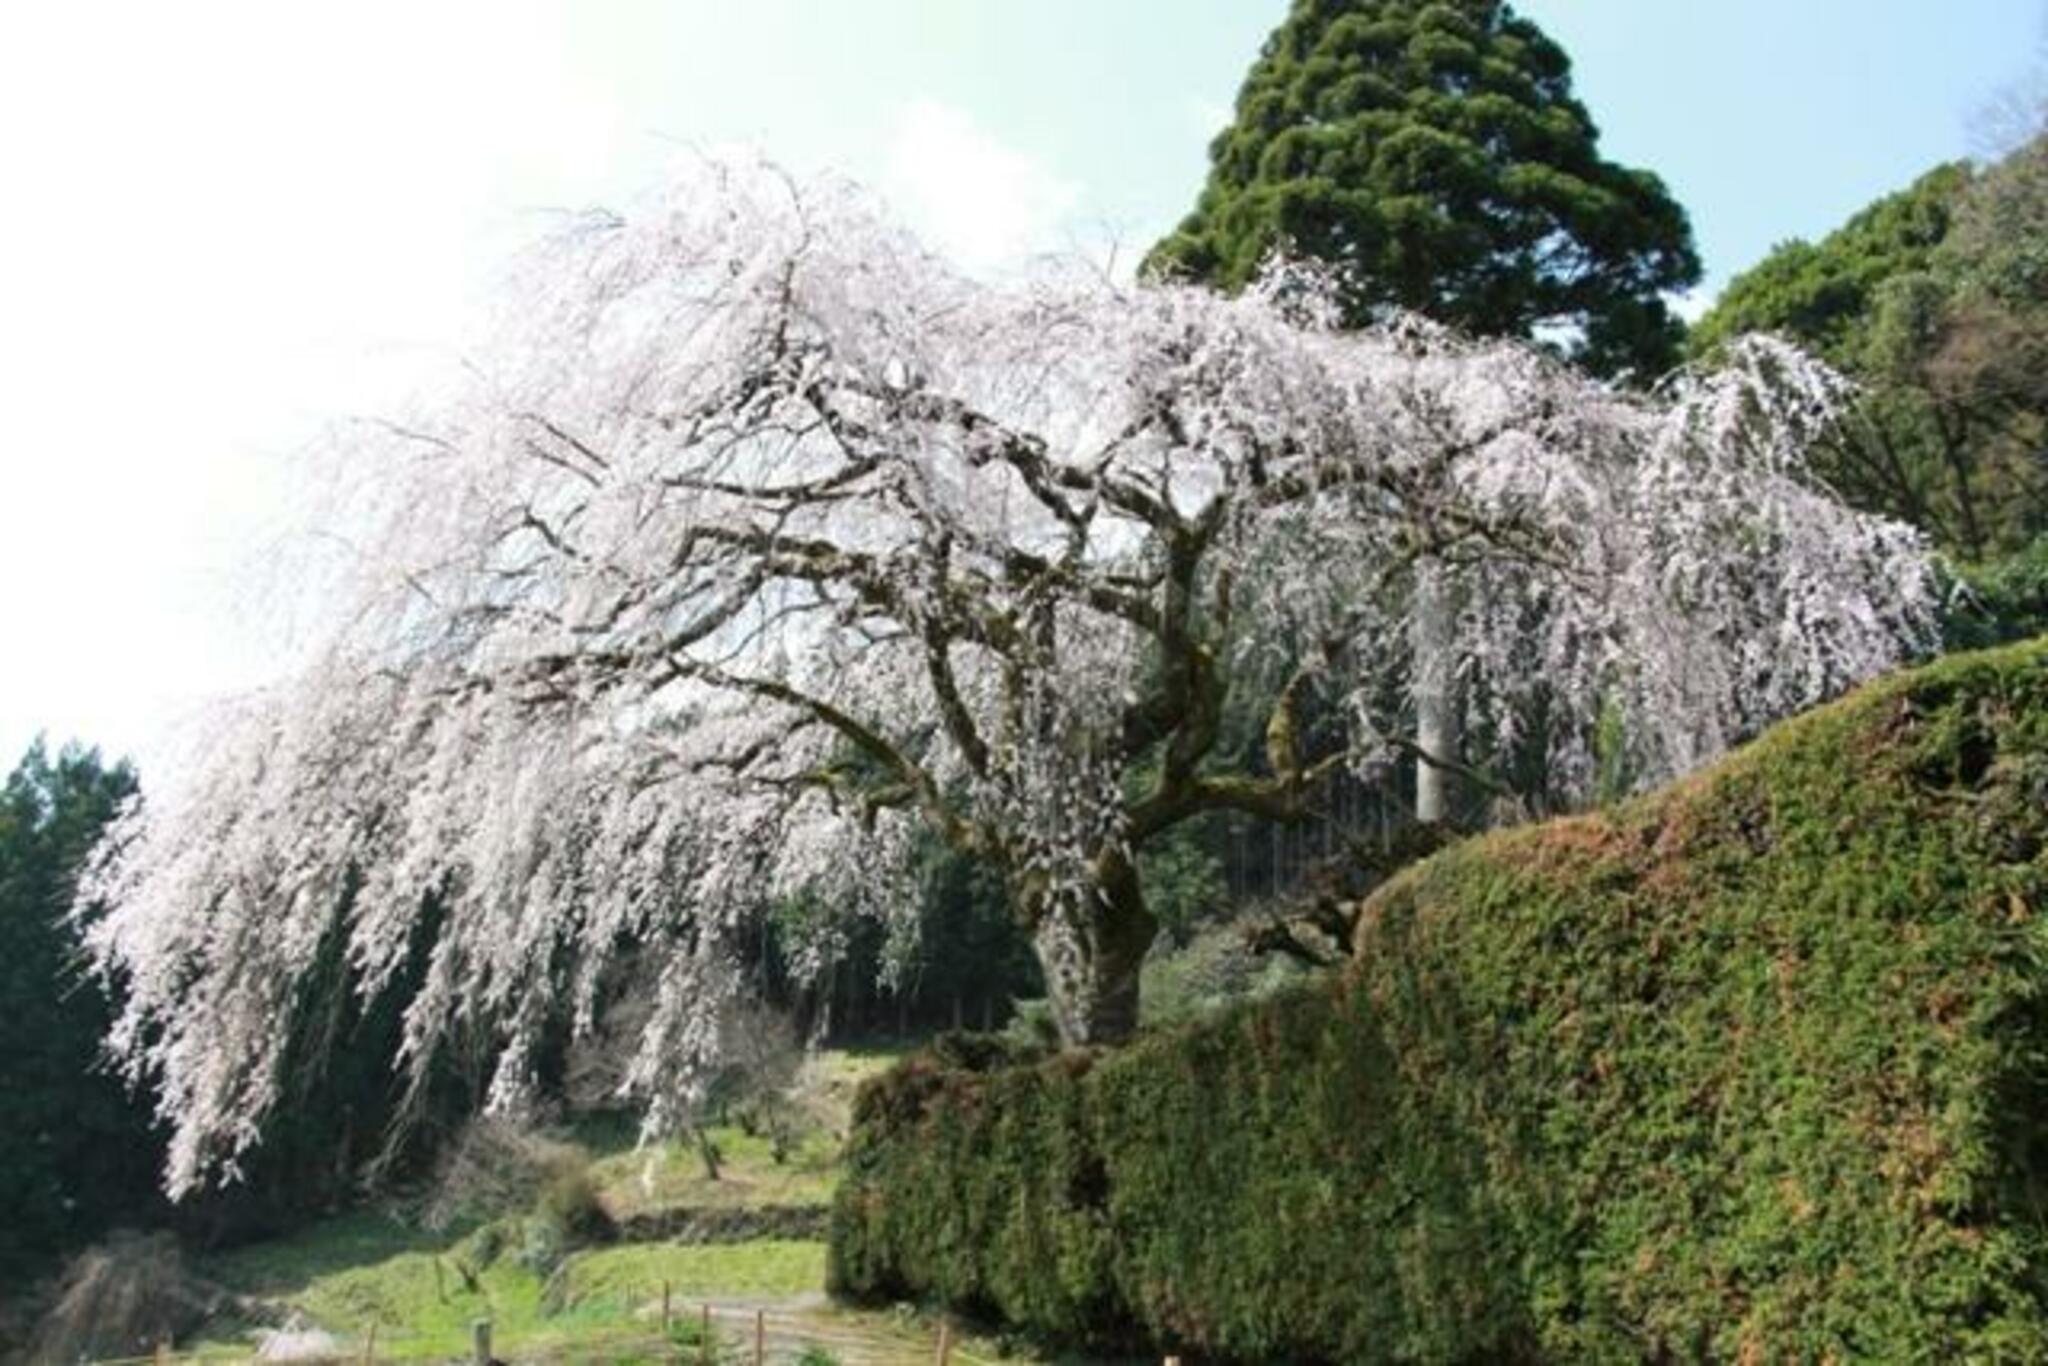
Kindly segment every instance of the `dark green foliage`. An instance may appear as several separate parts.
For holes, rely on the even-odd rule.
[[[738,1361],[741,1356],[739,1348],[714,1327],[707,1335],[699,1319],[691,1314],[675,1318],[668,1330],[668,1337],[681,1360],[703,1363],[715,1363],[719,1366]],[[812,1349],[806,1349],[806,1355],[798,1357],[798,1366],[804,1366]]]
[[[1042,978],[1028,936],[1017,920],[999,876],[992,870],[934,842],[928,846],[921,873],[922,923],[917,942],[901,975],[901,990],[909,996],[912,1016],[936,1023],[941,1009],[953,1012],[950,1022],[1002,1023],[1014,998],[1043,991]]]
[[[38,742],[0,790],[0,1051],[0,1289],[23,1284],[62,1252],[91,1242],[112,1227],[171,1225],[200,1243],[235,1241],[287,1229],[360,1195],[364,1164],[381,1154],[391,1158],[390,1176],[417,1172],[445,1126],[474,1106],[476,1080],[450,1058],[409,1102],[393,1074],[405,1000],[416,987],[432,937],[433,916],[425,917],[413,963],[396,990],[366,1006],[355,993],[338,934],[332,935],[292,1022],[284,1100],[266,1123],[265,1144],[245,1163],[244,1180],[172,1207],[159,1194],[164,1142],[151,1121],[151,1096],[133,1094],[101,1065],[101,1041],[115,1012],[102,983],[83,974],[77,930],[67,919],[78,866],[120,803],[136,791],[136,777],[127,765],[105,766],[95,752],[68,746],[53,759]]]
[[[38,741],[0,789],[0,1287],[21,1284],[56,1254],[91,1241],[116,1222],[143,1219],[152,1212],[162,1143],[150,1127],[149,1108],[99,1066],[99,1045],[111,1014],[103,992],[79,969],[77,932],[66,921],[77,867],[119,804],[135,791],[135,776],[125,764],[104,765],[96,752],[68,746],[53,758]]]
[[[1796,239],[1781,244],[1762,262],[1732,279],[1710,310],[1693,326],[1687,342],[1695,354],[1704,355],[1733,337],[1752,330],[1787,334],[1844,371],[1861,372],[1874,361],[1870,334],[1883,288],[1892,279],[1927,271],[1951,227],[1955,200],[1970,181],[1970,168],[1962,162],[1937,167],[1905,190],[1877,200],[1817,245]]]
[[[576,1162],[557,1172],[541,1190],[531,1213],[519,1222],[519,1242],[515,1255],[520,1265],[543,1280],[554,1276],[571,1253],[586,1247],[612,1242],[619,1230],[599,1198],[597,1186],[586,1162]]]
[[[1007,1022],[1016,999],[1043,994],[1043,979],[1027,933],[1017,921],[999,874],[933,839],[924,841],[917,865],[919,904],[915,934],[899,934],[873,919],[845,917],[800,898],[790,901],[764,926],[758,948],[757,984],[770,1002],[790,1010],[826,1043],[878,1036],[903,1036],[969,1024],[991,1029]],[[835,963],[821,983],[800,983],[790,967],[823,939],[833,943]]]
[[[2011,552],[2048,529],[2048,289],[2041,288],[2048,256],[2048,138],[2043,136],[1981,171],[1960,163],[1936,168],[1906,190],[1877,201],[1817,244],[1790,241],[1734,281],[1690,335],[1693,354],[1706,358],[1726,339],[1744,331],[1781,332],[1812,348],[1864,385],[1864,399],[1819,463],[1823,473],[1850,502],[1915,523],[1945,549],[1971,562]]]
[[[424,980],[440,920],[438,907],[428,905],[415,925],[408,959],[384,992],[366,1001],[358,970],[348,962],[338,905],[313,970],[301,984],[289,1022],[281,1099],[264,1121],[262,1143],[243,1160],[244,1180],[205,1191],[179,1209],[178,1225],[201,1244],[234,1243],[281,1234],[321,1215],[337,1213],[361,1199],[365,1191],[421,1176],[482,1102],[488,1054],[479,1049],[443,1045],[419,1088],[411,1088],[399,1065],[405,1010]]]
[[[1240,1001],[1268,995],[1298,980],[1307,969],[1301,960],[1272,944],[1266,935],[1282,914],[1278,906],[1268,903],[1237,918],[1217,921],[1180,943],[1162,943],[1148,957],[1143,974],[1143,1022],[1149,1025],[1181,1024]],[[1311,936],[1310,928],[1295,920],[1288,929],[1297,942],[1336,956],[1341,947]]]
[[[1179,938],[1227,909],[1226,871],[1215,850],[1220,843],[1226,822],[1213,818],[1186,822],[1150,840],[1140,852],[1139,861],[1148,906],[1169,934]]]
[[[1601,160],[1593,121],[1571,93],[1569,58],[1553,41],[1499,0],[1295,0],[1288,18],[1268,40],[1238,95],[1235,122],[1211,144],[1211,172],[1193,213],[1148,257],[1148,270],[1242,288],[1276,247],[1350,267],[1349,315],[1355,325],[1394,305],[1485,335],[1531,336],[1539,329],[1576,329],[1580,360],[1598,372],[1660,373],[1675,357],[1680,330],[1659,296],[1697,282],[1700,270],[1686,216],[1654,175]]]
[[[586,1164],[580,1164],[558,1173],[543,1187],[536,1205],[535,1215],[554,1224],[562,1230],[571,1246],[585,1246],[609,1242],[616,1236],[616,1225],[600,1199],[597,1185]]]
[[[927,1296],[1059,1339],[1148,1344],[1228,1360],[2043,1360],[2048,1340],[2048,659],[2048,639],[1938,662],[1778,728],[1716,769],[1614,810],[1466,841],[1396,880],[1369,901],[1352,970],[1129,1048],[977,1072],[914,1058],[863,1091],[833,1226],[832,1283],[855,1296]]]
[[[1962,568],[1950,590],[1950,605],[1944,620],[1945,641],[1950,649],[1976,649],[2048,633],[2048,535],[2044,535],[2022,550],[1984,564]]]

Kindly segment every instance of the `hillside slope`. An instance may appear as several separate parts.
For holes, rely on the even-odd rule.
[[[913,1058],[863,1093],[835,1213],[831,1276],[854,1296],[929,1295],[1060,1339],[1136,1341],[1241,1360],[2048,1359],[2048,1199],[2042,1176],[2048,1097],[2048,640],[1899,674],[1779,728],[1708,772],[1615,810],[1471,840],[1410,871],[1364,907],[1358,962],[1342,976],[1116,1052],[975,1073]]]

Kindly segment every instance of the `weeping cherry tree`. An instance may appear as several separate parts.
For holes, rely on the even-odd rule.
[[[301,676],[219,710],[182,781],[130,812],[105,845],[85,895],[111,909],[90,927],[97,960],[129,985],[111,1045],[174,1121],[172,1188],[231,1173],[278,1094],[282,1028],[318,947],[341,935],[359,992],[408,981],[404,1061],[416,1080],[456,1030],[497,1040],[492,1105],[516,1109],[534,1079],[536,1041],[551,1018],[595,1030],[624,973],[635,977],[637,1035],[619,1085],[657,1132],[683,1123],[730,1038],[742,931],[781,897],[903,923],[912,840],[925,831],[999,871],[1043,961],[1061,1034],[1072,1044],[1116,1041],[1135,1027],[1140,963],[1156,934],[1137,853],[1179,823],[1217,811],[1274,823],[1314,820],[1332,774],[1464,773],[1496,751],[1541,752],[1559,788],[1588,791],[1601,718],[1620,714],[1634,773],[1666,776],[1920,648],[1931,638],[1927,562],[1913,532],[1848,510],[1807,473],[1803,453],[1840,404],[1840,382],[1784,345],[1750,341],[1723,371],[1681,375],[1650,396],[1615,391],[1528,347],[1468,341],[1417,321],[1345,333],[1325,280],[1283,265],[1239,298],[1179,287],[1129,289],[1074,265],[997,286],[964,279],[888,224],[858,189],[730,165],[699,173],[636,216],[583,218],[525,263],[511,320],[439,399],[350,443],[330,518],[357,550],[321,650]],[[1264,702],[1264,757],[1248,761],[1218,744],[1227,705]],[[401,970],[427,914],[436,917],[424,972]]]

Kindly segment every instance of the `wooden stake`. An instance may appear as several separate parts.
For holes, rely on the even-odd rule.
[[[377,1326],[374,1320],[369,1327],[365,1343],[363,1358],[364,1366],[371,1366],[374,1360]]]
[[[669,1281],[664,1280],[662,1284],[661,1299],[661,1328],[664,1336],[669,1335],[672,1325],[671,1302],[671,1286]]]
[[[754,1356],[755,1366],[765,1366],[765,1311],[757,1309],[755,1328],[755,1351]]]
[[[483,1318],[472,1321],[472,1355],[474,1366],[488,1366],[493,1359],[491,1342],[492,1330],[491,1319]]]
[[[710,1305],[706,1302],[701,1309],[700,1362],[704,1366],[709,1366],[712,1360],[712,1317]]]
[[[941,1319],[939,1331],[936,1360],[939,1366],[949,1366],[952,1347],[950,1325],[949,1321]]]

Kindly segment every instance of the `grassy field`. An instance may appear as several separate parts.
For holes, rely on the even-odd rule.
[[[293,1237],[225,1255],[206,1269],[230,1288],[277,1302],[345,1344],[363,1343],[375,1329],[378,1357],[398,1360],[436,1359],[465,1352],[474,1320],[489,1318],[500,1346],[524,1354],[625,1336],[643,1336],[657,1329],[662,1288],[668,1285],[679,1318],[694,1319],[701,1304],[809,1309],[822,1299],[825,1249],[821,1242],[762,1241],[710,1247],[668,1243],[612,1246],[573,1253],[546,1280],[507,1255],[479,1267],[472,1261],[474,1236],[449,1242],[421,1236],[387,1217],[359,1213],[314,1226]],[[193,1349],[202,1356],[246,1357],[252,1341],[250,1324],[222,1323]]]
[[[607,1211],[617,1220],[665,1209],[772,1208],[830,1203],[837,1182],[839,1141],[828,1132],[814,1130],[803,1135],[782,1164],[772,1161],[770,1138],[731,1127],[712,1131],[722,1159],[719,1180],[709,1180],[693,1146],[670,1144],[638,1151],[629,1144],[593,1160],[591,1171],[600,1186]]]
[[[576,1135],[595,1155],[591,1170],[608,1212],[616,1219],[667,1209],[775,1208],[829,1203],[837,1184],[840,1143],[848,1123],[853,1095],[860,1083],[903,1056],[903,1048],[828,1050],[808,1062],[800,1088],[806,1121],[794,1148],[777,1163],[766,1133],[749,1134],[737,1126],[720,1126],[711,1132],[722,1159],[719,1180],[710,1180],[693,1145],[678,1142],[641,1149],[631,1122],[624,1117],[594,1122],[577,1130]]]
[[[720,1311],[720,1337],[751,1342],[753,1312],[766,1311],[773,1359],[854,1362],[929,1360],[936,1325],[910,1312],[863,1312],[832,1305],[824,1296],[824,1243],[771,1239],[709,1245],[666,1242],[613,1244],[571,1251],[544,1275],[522,1251],[519,1217],[431,1232],[390,1212],[364,1210],[322,1221],[285,1238],[217,1254],[197,1268],[209,1279],[332,1336],[343,1350],[358,1354],[374,1331],[378,1360],[438,1360],[467,1354],[473,1322],[490,1318],[498,1351],[512,1360],[657,1360],[663,1287],[671,1298],[678,1340],[694,1346],[698,1316],[707,1303]],[[639,1147],[627,1122],[594,1122],[575,1129],[599,1201],[614,1220],[673,1210],[770,1209],[829,1203],[839,1177],[839,1146],[853,1092],[861,1080],[895,1060],[895,1050],[827,1053],[814,1062],[806,1084],[809,1126],[780,1163],[766,1136],[723,1125],[709,1131],[722,1156],[719,1180],[710,1181],[691,1143]],[[185,1350],[203,1359],[247,1359],[261,1325],[222,1318]],[[961,1360],[1007,1360],[993,1343],[963,1338]],[[831,1355],[798,1356],[807,1344]]]
[[[750,1360],[754,1310],[765,1311],[770,1360],[847,1365],[930,1361],[937,1322],[909,1311],[875,1312],[833,1305],[823,1295],[825,1248],[821,1242],[766,1240],[718,1245],[662,1243],[616,1245],[574,1253],[546,1281],[505,1256],[465,1276],[462,1265],[474,1236],[435,1240],[384,1215],[353,1214],[314,1225],[292,1237],[213,1258],[205,1271],[244,1294],[257,1295],[287,1308],[306,1326],[323,1330],[352,1360],[373,1337],[377,1361],[466,1360],[474,1321],[489,1318],[497,1352],[509,1360],[626,1363],[670,1359],[659,1347],[662,1291],[670,1292],[675,1327],[668,1341],[689,1355],[698,1342],[697,1323],[705,1305],[714,1307],[721,1360]],[[205,1360],[247,1361],[260,1328],[252,1324],[223,1320],[180,1354]],[[955,1359],[962,1362],[1031,1362],[1035,1357],[1010,1355],[995,1341],[961,1333]]]

